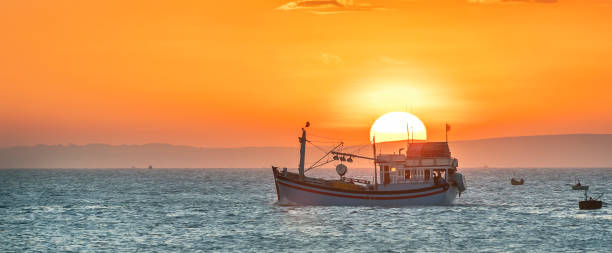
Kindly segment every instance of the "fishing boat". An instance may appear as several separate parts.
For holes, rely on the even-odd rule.
[[[579,208],[583,210],[588,210],[601,209],[603,204],[603,201],[601,201],[601,196],[602,198],[603,194],[601,194],[597,197],[595,199],[587,195],[588,190],[585,190],[585,196],[584,200],[579,202]]]
[[[575,184],[569,184],[572,188],[572,190],[588,190],[589,188],[589,186],[587,185],[582,185],[580,181],[581,180],[576,179],[576,180]]]
[[[524,179],[522,178],[519,179],[515,178],[511,178],[511,180],[510,180],[512,185],[523,185],[524,183]]]
[[[376,154],[376,146],[375,137],[372,146],[373,158],[352,153],[338,152],[343,143],[336,145],[309,168],[305,168],[306,145],[308,142],[306,130],[311,124],[307,122],[299,138],[300,146],[300,159],[297,173],[289,171],[285,168],[272,167],[278,201],[280,205],[371,206],[399,206],[422,205],[451,205],[457,196],[466,190],[463,174],[457,172],[458,160],[452,157],[447,142],[432,142],[410,143],[404,154]],[[373,181],[346,177],[348,169],[345,163],[349,163],[354,159],[366,159],[374,162]],[[312,169],[330,163],[340,163],[335,166],[339,179],[334,180],[321,178],[309,177],[305,173]]]

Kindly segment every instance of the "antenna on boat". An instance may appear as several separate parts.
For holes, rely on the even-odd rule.
[[[449,124],[445,122],[445,131],[446,143],[448,143],[448,133],[451,129],[451,128],[450,124]]]
[[[410,133],[411,137],[411,143],[414,143],[414,131],[413,126],[409,124],[410,131],[409,131],[411,134]]]
[[[373,148],[374,172],[374,179],[375,187],[377,188],[378,183],[377,180],[377,172],[376,153],[376,149],[375,134],[373,137]]]
[[[406,126],[407,130],[407,134],[406,147],[406,157],[407,155],[410,144],[410,133],[409,124],[410,126],[409,121]]]

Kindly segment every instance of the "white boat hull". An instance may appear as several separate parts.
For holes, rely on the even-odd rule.
[[[275,180],[279,202],[282,205],[312,205],[335,206],[419,206],[442,205],[451,205],[454,201],[458,192],[457,187],[448,185],[430,186],[418,189],[407,191],[346,191],[320,187],[314,185],[302,183],[275,176]]]

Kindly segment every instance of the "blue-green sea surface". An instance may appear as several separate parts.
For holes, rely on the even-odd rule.
[[[577,177],[590,186],[592,191],[604,193],[603,200],[612,204],[612,169],[459,169],[467,178],[468,189],[452,206],[406,207],[402,208],[356,207],[281,206],[277,204],[271,169],[0,169],[0,252],[116,251],[124,252],[178,251],[225,252],[302,252],[344,252],[471,252],[478,251],[501,252],[574,252],[578,251],[605,252],[612,250],[612,207],[609,203],[600,210],[584,211],[578,209],[578,203],[584,196],[583,191],[572,191],[568,185]],[[508,180],[515,175],[526,179],[525,186],[512,186]],[[368,178],[371,170],[350,170],[349,176]],[[319,169],[315,174],[334,178],[333,170]]]

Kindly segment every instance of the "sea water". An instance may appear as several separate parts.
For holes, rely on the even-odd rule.
[[[584,191],[574,191],[567,185],[577,177],[594,192],[604,193],[603,201],[612,203],[612,169],[460,169],[466,178],[468,188],[453,206],[421,206],[397,208],[365,207],[278,206],[271,169],[0,169],[0,252],[46,251],[109,251],[132,252],[166,251],[241,252],[300,252],[304,251],[325,252],[348,251],[371,252],[375,251],[398,252],[463,252],[486,251],[570,252],[581,251],[610,252],[612,248],[612,207],[609,203],[599,210],[578,210],[578,201],[584,198]],[[370,170],[349,170],[349,175],[366,178],[371,174]],[[512,176],[526,178],[523,186],[509,185]],[[319,169],[313,173],[334,178],[332,169]]]

